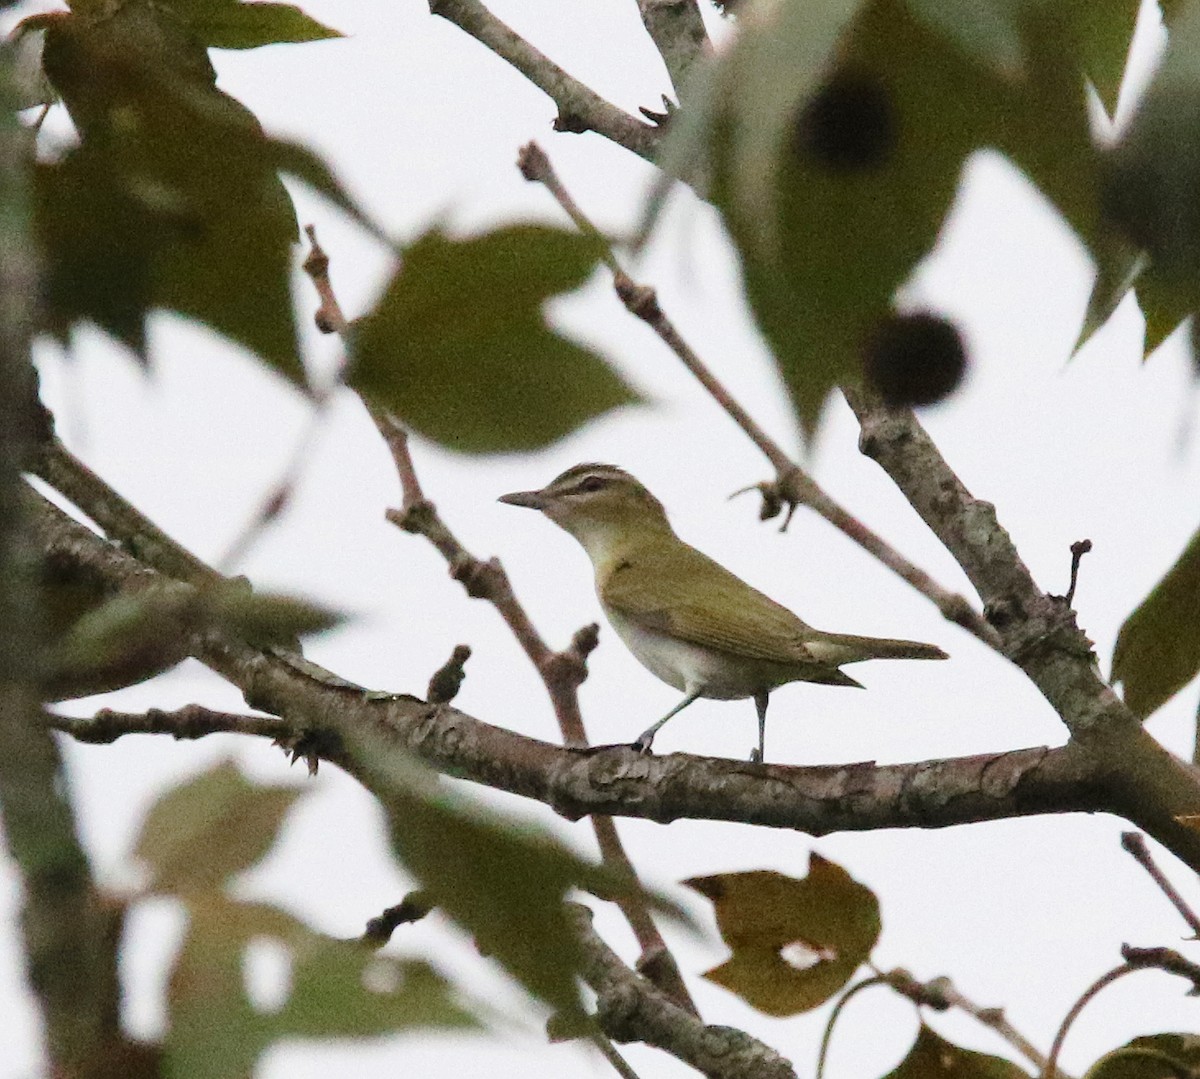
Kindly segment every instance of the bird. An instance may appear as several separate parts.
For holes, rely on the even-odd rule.
[[[662,503],[634,476],[613,464],[583,463],[567,469],[540,490],[512,492],[499,497],[501,503],[538,510],[580,542],[593,565],[597,594],[608,621],[635,657],[658,678],[684,693],[682,700],[638,737],[632,748],[649,754],[656,733],[673,717],[700,697],[722,700],[754,698],[758,718],[758,743],[749,760],[763,762],[768,695],[781,685],[797,681],[861,688],[861,684],[839,669],[842,665],[872,659],[946,659],[948,655],[939,647],[921,642],[830,633],[815,628],[676,535]]]

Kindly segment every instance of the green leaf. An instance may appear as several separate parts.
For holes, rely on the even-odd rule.
[[[922,1023],[914,1044],[902,1062],[887,1075],[884,1079],[1030,1079],[1029,1074],[1011,1062],[1002,1058],[964,1049],[944,1039]]]
[[[785,1016],[813,1009],[835,995],[868,957],[880,933],[879,902],[870,889],[852,879],[844,869],[813,852],[807,878],[797,879],[772,871],[752,871],[693,878],[683,882],[713,901],[720,933],[732,952],[730,959],[704,976],[737,994],[754,1007],[770,1015]]]
[[[1182,1075],[1193,1074],[1200,1069],[1200,1036],[1193,1034],[1158,1034],[1136,1037],[1121,1048],[1106,1055],[1088,1070],[1088,1079],[1177,1079]]]
[[[141,325],[147,305],[166,307],[203,322],[255,352],[291,380],[303,386],[290,288],[291,246],[298,234],[292,204],[278,177],[267,140],[252,113],[218,89],[206,53],[166,9],[131,0],[105,20],[93,21],[67,16],[46,29],[44,67],[82,135],[82,146],[44,174],[43,231],[51,262],[51,294],[59,302],[52,324],[59,332],[96,303],[96,320],[136,347],[141,346]],[[72,293],[86,275],[99,275],[114,283],[86,286],[81,297]],[[129,274],[132,295],[124,301],[111,296]],[[88,193],[97,189],[102,202],[89,213]],[[55,184],[54,168],[67,170]],[[69,217],[69,230],[56,218]]]
[[[186,658],[197,623],[193,596],[186,590],[168,587],[105,599],[71,581],[50,583],[44,597],[61,619],[77,609],[81,611],[48,652],[43,679],[50,694],[58,699],[106,692],[145,680]]]
[[[1163,284],[1190,310],[1200,305],[1200,205],[1194,197],[1200,182],[1200,0],[1189,0],[1177,14],[1161,63],[1121,141],[1112,151],[1106,205],[1115,222],[1135,245],[1146,250]]]
[[[242,3],[229,0],[172,0],[171,6],[193,33],[208,48],[249,49],[277,43],[300,43],[343,37],[341,33],[319,22],[294,5],[281,3],[261,2]]]
[[[257,864],[273,846],[286,815],[302,792],[297,788],[250,783],[232,762],[226,762],[163,795],[145,816],[134,854],[151,869],[150,892],[186,894],[221,888],[232,876]]]
[[[574,887],[597,888],[612,893],[613,881],[560,845],[548,833],[478,812],[460,801],[442,794],[408,799],[388,813],[392,840],[399,858],[418,881],[432,903],[472,934],[481,953],[496,960],[527,990],[570,1018],[583,1018],[576,981],[580,952],[563,907],[565,892]]]
[[[1114,116],[1140,6],[1140,0],[1071,0],[1070,6],[1078,40],[1083,68],[1110,117]]]
[[[1187,684],[1200,670],[1200,531],[1191,538],[1185,550],[1166,575],[1125,621],[1118,635],[1112,663],[1112,679],[1123,684],[1125,702],[1136,715],[1146,718]]]
[[[348,383],[378,405],[399,415],[413,430],[459,452],[484,453],[528,450],[545,446],[612,408],[635,401],[639,398],[599,356],[548,328],[543,309],[549,299],[577,288],[591,275],[600,253],[599,242],[583,235],[536,225],[518,225],[457,241],[435,228],[405,249],[402,267],[389,284],[377,307],[357,324]]]
[[[342,624],[346,620],[342,614],[317,604],[285,595],[252,592],[247,588],[226,588],[216,592],[208,602],[206,612],[213,626],[224,629],[259,647],[288,643],[297,637],[323,632]]]
[[[1139,275],[1134,286],[1139,307],[1144,319],[1144,355],[1147,359],[1172,335],[1192,312],[1191,302],[1184,289],[1160,272],[1155,263],[1150,263]]]
[[[271,1045],[285,1038],[372,1038],[412,1029],[471,1029],[480,1025],[456,1000],[450,984],[426,963],[381,955],[355,941],[340,940],[323,935],[287,913],[271,905],[235,902],[208,892],[188,897],[188,934],[170,977],[168,995],[170,1026],[165,1043],[168,1075],[189,1079],[219,1079],[250,1074],[257,1059]],[[244,969],[247,946],[263,940],[280,945],[291,964],[289,987],[281,1007],[273,1012],[256,1011],[245,989]]]
[[[893,296],[936,242],[968,154],[989,147],[1001,150],[1042,189],[1085,242],[1091,243],[1098,219],[1097,160],[1089,130],[1081,59],[1066,12],[1034,5],[1016,15],[1002,5],[979,9],[965,37],[944,34],[947,14],[931,28],[902,0],[814,5],[801,0],[782,0],[744,23],[735,44],[719,59],[713,87],[706,96],[707,124],[683,124],[674,137],[692,141],[685,147],[667,145],[667,160],[692,163],[682,171],[694,182],[711,176],[711,193],[741,254],[748,299],[773,350],[802,427],[810,433],[831,388],[858,377],[860,344],[890,311]],[[1016,57],[1004,58],[1006,39],[1020,46],[1021,70],[1003,77],[978,59],[982,49],[1007,70]]]

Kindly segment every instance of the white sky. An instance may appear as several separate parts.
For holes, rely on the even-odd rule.
[[[825,524],[801,512],[787,535],[758,523],[751,499],[726,503],[729,492],[768,476],[766,464],[646,328],[626,316],[601,278],[556,312],[575,335],[598,346],[655,403],[605,419],[538,455],[472,461],[418,442],[413,451],[427,491],[472,552],[500,555],[537,624],[555,646],[599,613],[583,552],[542,518],[495,503],[498,493],[539,485],[578,460],[613,461],[633,471],[665,501],[679,532],[823,629],[934,640],[953,655],[949,664],[857,667],[868,693],[790,686],[773,696],[767,759],[795,763],[914,760],[1063,742],[1062,724],[1027,681]],[[997,156],[973,161],[942,243],[909,291],[960,321],[976,361],[962,393],[923,417],[948,460],[975,493],[993,502],[1040,584],[1064,591],[1072,540],[1092,538],[1075,604],[1107,670],[1118,627],[1196,529],[1200,455],[1194,391],[1181,341],[1171,341],[1143,367],[1139,317],[1130,301],[1076,361],[1067,362],[1090,286],[1091,264],[1045,203]],[[1074,817],[820,839],[729,824],[620,822],[633,859],[656,885],[717,871],[772,867],[801,876],[814,847],[879,892],[885,925],[875,960],[928,978],[946,973],[978,1003],[1005,1006],[1013,1023],[1043,1049],[1081,989],[1117,961],[1120,943],[1179,945],[1184,926],[1117,843],[1120,820]],[[439,214],[464,230],[515,219],[562,220],[546,192],[522,180],[512,163],[522,142],[539,139],[580,203],[605,228],[633,222],[651,170],[598,137],[553,134],[553,105],[506,66],[418,2],[309,0],[306,10],[351,35],[340,41],[216,56],[222,86],[249,105],[272,132],[300,137],[328,155],[345,181],[401,239],[415,236]],[[333,408],[292,509],[239,568],[260,584],[307,594],[360,615],[350,626],[308,646],[311,658],[366,686],[419,693],[458,641],[475,649],[457,705],[482,719],[548,740],[558,736],[538,680],[489,607],[466,598],[430,547],[383,522],[398,494],[387,456],[361,410],[347,395]],[[95,333],[83,334],[71,363],[46,348],[43,384],[68,443],[139,507],[204,558],[219,558],[290,457],[307,415],[297,395],[211,335],[164,317],[153,328],[154,378]],[[378,816],[366,794],[330,767],[311,783],[263,742],[136,738],[105,748],[67,746],[82,825],[101,881],[118,888],[134,879],[126,856],[140,813],[172,782],[229,753],[256,775],[311,788],[281,846],[243,890],[301,912],[326,931],[351,937],[409,886],[387,862]],[[586,1048],[546,1045],[522,998],[436,916],[398,933],[393,950],[432,958],[511,1017],[492,1037],[405,1036],[352,1050],[301,1045],[273,1050],[258,1073],[266,1079],[307,1079],[340,1067],[356,1074],[604,1075],[608,1068]],[[767,357],[741,306],[724,244],[709,210],[684,194],[673,199],[666,229],[638,268],[690,341],[764,426],[789,446],[798,441]],[[669,84],[630,1],[497,0],[493,9],[561,64],[622,107],[656,106]],[[830,492],[941,581],[967,591],[965,579],[879,470],[857,452],[854,420],[835,404],[808,459]],[[1140,1033],[1198,1027],[1180,982],[1147,973],[1121,981],[1084,1012],[1061,1062],[1077,1075],[1099,1054]],[[581,697],[594,742],[630,740],[678,696],[642,669],[606,628]],[[916,1029],[910,1006],[876,989],[849,1007],[831,1051],[829,1079],[868,1079],[895,1066]],[[39,1074],[34,1015],[20,982],[13,924],[18,902],[12,871],[0,865],[0,1077]],[[136,917],[125,959],[133,1029],[151,1036],[162,1028],[161,989],[180,919],[162,904]],[[327,207],[300,194],[301,220],[317,223],[344,307],[354,316],[372,301],[389,269],[384,256]],[[811,1075],[826,1010],[784,1021],[760,1017],[724,990],[690,979],[706,1021],[744,1027],[792,1058],[800,1075]],[[744,758],[755,738],[752,704],[699,701],[663,731],[656,748]],[[194,665],[119,696],[120,707],[241,704],[216,678]],[[709,928],[703,939],[674,933],[683,970],[695,975],[724,958],[705,904],[688,902]],[[1189,753],[1195,688],[1155,715],[1149,728],[1174,750]],[[511,798],[465,787],[466,793],[549,823],[588,851],[591,831]],[[976,1049],[1004,1051],[997,1039],[966,1019],[935,1016],[936,1029]],[[627,1056],[644,1077],[692,1074],[666,1055],[632,1046]],[[620,918],[604,910],[597,924],[629,960],[635,952]],[[1163,863],[1192,902],[1200,902],[1194,879],[1164,853]],[[314,356],[333,357],[336,345],[311,333]],[[296,293],[307,313],[312,294],[299,276]],[[1157,35],[1147,26],[1143,70]]]

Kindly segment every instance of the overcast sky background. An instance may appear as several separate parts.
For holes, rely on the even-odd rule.
[[[500,556],[537,625],[556,647],[599,613],[584,552],[540,516],[495,503],[501,492],[538,486],[579,460],[609,461],[630,469],[665,502],[680,533],[822,629],[933,640],[952,654],[950,663],[858,666],[865,694],[796,684],[773,696],[767,759],[780,762],[907,761],[1063,742],[1065,729],[1029,682],[827,525],[800,510],[788,534],[757,522],[757,504],[728,493],[769,476],[765,461],[649,331],[623,312],[600,274],[580,295],[554,307],[560,323],[605,354],[653,403],[610,416],[537,455],[468,459],[417,441],[413,453],[428,494],[474,554]],[[1117,629],[1200,524],[1197,398],[1182,340],[1172,340],[1143,366],[1140,317],[1130,300],[1078,358],[1068,363],[1093,273],[1083,250],[1036,192],[996,154],[973,159],[941,243],[905,294],[956,319],[975,361],[961,393],[921,418],[972,492],[993,502],[1041,586],[1065,592],[1072,541],[1090,537],[1075,605],[1107,672]],[[1004,1005],[1013,1024],[1043,1049],[1084,986],[1119,961],[1120,944],[1179,946],[1185,927],[1118,843],[1121,820],[1081,816],[820,839],[730,824],[619,822],[636,865],[663,888],[691,875],[768,867],[803,876],[812,848],[839,862],[881,896],[884,931],[874,959],[925,979],[944,974],[981,1005]],[[308,0],[306,11],[349,34],[345,40],[214,56],[224,88],[254,109],[269,130],[311,143],[399,239],[413,238],[439,216],[463,232],[513,220],[562,221],[556,205],[513,167],[519,145],[538,138],[583,208],[604,228],[629,228],[653,171],[600,137],[554,134],[552,103],[495,57],[415,0]],[[360,405],[343,393],[324,423],[291,510],[238,567],[259,585],[308,595],[356,614],[350,626],[309,643],[310,658],[367,687],[418,693],[459,641],[475,649],[457,705],[481,719],[551,741],[559,737],[540,682],[489,606],[467,599],[430,546],[383,521],[399,494],[388,457]],[[82,333],[69,361],[49,345],[41,350],[44,391],[69,445],[165,529],[205,559],[219,559],[288,462],[307,423],[307,407],[291,389],[210,333],[162,316],[152,328],[153,378],[98,333]],[[137,879],[127,856],[141,813],[172,783],[229,754],[256,776],[309,789],[279,849],[240,889],[298,911],[328,932],[351,937],[410,886],[390,864],[372,800],[332,767],[312,782],[265,743],[221,737],[190,744],[139,736],[106,748],[67,746],[79,815],[99,880],[117,890]],[[601,1075],[608,1067],[587,1047],[546,1045],[535,1012],[437,915],[397,933],[392,950],[432,959],[509,1017],[492,1036],[408,1036],[353,1049],[295,1044],[271,1052],[258,1072],[265,1079],[358,1075]],[[736,271],[711,211],[683,192],[636,272],[734,394],[786,446],[800,443],[769,360],[737,296]],[[656,107],[670,84],[629,0],[495,0],[493,10],[558,62],[622,108]],[[806,458],[828,491],[944,584],[970,591],[955,565],[877,467],[857,452],[855,421],[835,402]],[[1140,1032],[1197,1030],[1196,1009],[1178,981],[1151,972],[1121,981],[1090,1006],[1068,1040],[1062,1066],[1079,1075],[1096,1056]],[[642,669],[605,626],[581,697],[593,742],[630,740],[678,697]],[[878,988],[855,1001],[840,1022],[827,1070],[828,1079],[872,1079],[896,1064],[916,1031],[912,1007]],[[21,980],[14,923],[20,900],[10,867],[0,865],[0,1077],[41,1075],[34,1013]],[[159,903],[135,917],[124,959],[132,1029],[149,1037],[161,1031],[165,967],[183,926],[178,911]],[[300,220],[317,224],[343,305],[352,317],[369,306],[391,268],[385,252],[303,191]],[[827,1009],[784,1021],[761,1017],[722,989],[690,978],[705,1020],[747,1028],[793,1059],[800,1075],[811,1075]],[[756,736],[751,702],[699,702],[663,730],[655,748],[745,758]],[[239,695],[194,663],[115,698],[128,710],[200,702],[237,709]],[[725,957],[707,906],[674,889],[707,927],[703,938],[671,930],[684,971],[695,976]],[[1193,686],[1151,719],[1150,730],[1174,751],[1189,754],[1197,695]],[[558,822],[542,807],[464,785],[464,794],[545,822],[589,852],[589,825]],[[1002,1053],[1005,1046],[975,1023],[954,1015],[933,1018],[937,1030],[974,1048]],[[692,1074],[666,1055],[631,1046],[627,1056],[644,1077]],[[1137,70],[1145,78],[1161,36],[1153,10],[1144,14]],[[630,961],[636,953],[620,917],[602,910],[597,925]],[[1164,853],[1163,863],[1187,897],[1200,904],[1195,878]],[[313,358],[328,362],[337,344],[308,332]],[[314,303],[306,280],[296,277],[305,323]],[[82,716],[108,701],[72,702]]]

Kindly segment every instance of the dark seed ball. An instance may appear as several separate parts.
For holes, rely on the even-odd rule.
[[[793,150],[802,161],[812,163],[832,171],[861,171],[875,169],[884,165],[895,150],[899,127],[894,104],[886,86],[875,76],[864,72],[843,71],[834,74],[818,89],[798,113],[793,134]]]
[[[898,407],[929,405],[943,400],[959,385],[968,362],[963,339],[954,324],[943,317],[929,313],[893,314],[880,321],[866,342],[863,354],[864,373],[870,384],[876,388],[889,406]]]

